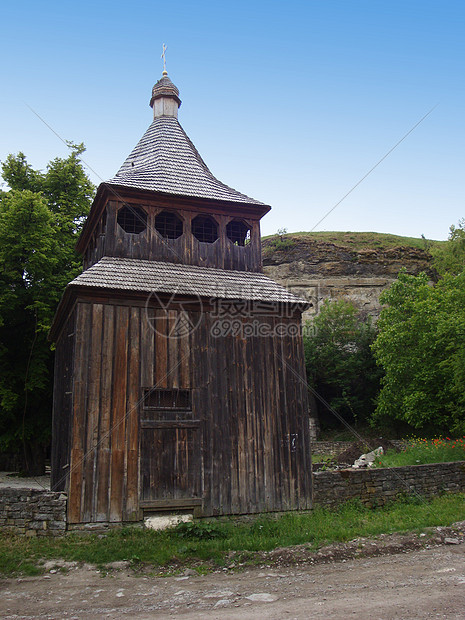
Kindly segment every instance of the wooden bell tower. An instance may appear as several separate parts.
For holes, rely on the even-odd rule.
[[[311,467],[307,391],[300,324],[305,303],[262,274],[260,220],[271,208],[221,183],[213,176],[178,121],[179,92],[165,72],[152,91],[153,122],[113,179],[100,185],[77,247],[84,259],[84,272],[68,285],[57,312],[50,336],[56,341],[52,463],[52,487],[69,492],[68,521],[72,523],[137,521],[159,510],[195,510],[198,515],[235,514],[310,508],[311,504]]]

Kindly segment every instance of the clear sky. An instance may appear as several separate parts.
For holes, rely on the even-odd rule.
[[[2,2],[0,50],[0,159],[22,150],[34,167],[44,168],[50,159],[67,154],[65,145],[26,107],[31,106],[62,138],[87,144],[84,158],[99,176],[89,173],[95,184],[112,177],[153,119],[148,104],[153,84],[161,77],[162,63],[160,56],[163,41],[167,46],[167,69],[181,96],[180,122],[215,176],[229,185],[274,207],[263,220],[262,233],[271,234],[284,227],[290,231],[309,230],[434,106],[438,106],[316,229],[325,230],[377,231],[445,240],[450,225],[465,215],[465,9],[464,0],[290,0],[286,2],[243,0],[231,2],[135,0],[128,2],[50,0],[44,1]]]

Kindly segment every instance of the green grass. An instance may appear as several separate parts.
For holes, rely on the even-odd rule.
[[[324,463],[328,463],[332,461],[333,459],[332,455],[322,454],[314,454],[312,451],[312,463],[315,464]]]
[[[422,238],[408,237],[390,234],[371,232],[354,232],[332,231],[310,232],[301,232],[285,233],[283,240],[291,240],[299,238],[332,243],[355,250],[372,249],[384,250],[397,247],[411,247],[421,249],[429,249],[438,247],[446,243],[446,241],[427,240],[426,242]],[[271,235],[262,238],[265,240],[273,239],[277,235]]]
[[[465,438],[457,439],[444,438],[430,439],[415,438],[411,440],[408,446],[400,452],[389,450],[376,461],[377,467],[395,467],[422,464],[449,462],[465,460]]]
[[[155,571],[169,571],[192,565],[200,573],[215,567],[231,565],[230,552],[237,552],[234,562],[255,563],[254,553],[292,545],[305,544],[314,549],[331,542],[346,541],[362,536],[374,536],[384,533],[420,530],[428,526],[449,525],[455,521],[465,519],[465,495],[459,494],[438,497],[429,502],[407,499],[373,510],[355,502],[344,504],[337,510],[318,507],[306,513],[287,513],[278,517],[258,516],[247,521],[234,518],[196,521],[192,526],[181,525],[177,528],[162,532],[129,527],[111,531],[106,536],[69,534],[59,538],[27,538],[23,536],[0,535],[0,575],[35,574],[40,573],[40,561],[59,559],[89,563],[102,567],[113,561],[128,560],[135,567],[146,565],[153,566]]]

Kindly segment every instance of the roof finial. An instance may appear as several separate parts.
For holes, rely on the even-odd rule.
[[[168,74],[166,70],[166,53],[167,47],[163,42],[163,47],[162,45],[163,51],[161,57],[163,60],[163,73],[161,73],[165,76],[169,75]]]

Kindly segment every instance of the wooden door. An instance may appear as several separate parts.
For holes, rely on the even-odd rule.
[[[163,390],[155,389],[147,391],[141,414],[141,508],[151,509],[188,508],[201,504],[202,471],[201,448],[201,434],[200,421],[194,419],[191,403],[191,395],[189,390]]]

